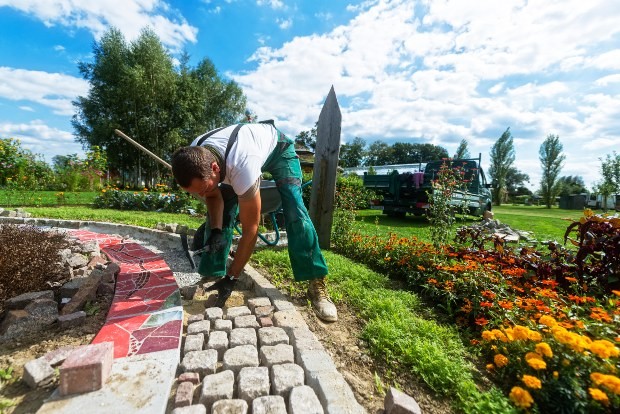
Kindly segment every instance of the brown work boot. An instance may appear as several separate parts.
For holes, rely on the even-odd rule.
[[[337,321],[337,310],[330,298],[327,291],[325,278],[318,278],[310,281],[307,292],[308,299],[310,299],[313,308],[318,317],[322,320],[328,322],[333,322]]]

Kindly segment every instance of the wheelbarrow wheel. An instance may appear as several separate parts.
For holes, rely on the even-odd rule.
[[[192,250],[195,251],[200,249],[204,247],[205,243],[204,239],[206,222],[205,222],[197,229],[192,241]]]

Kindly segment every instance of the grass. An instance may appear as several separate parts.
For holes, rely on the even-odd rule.
[[[494,217],[502,223],[509,225],[512,229],[532,232],[538,240],[555,240],[562,243],[566,229],[572,220],[577,220],[584,214],[579,210],[562,210],[558,208],[549,209],[537,206],[515,206],[503,205],[493,207]],[[381,211],[375,210],[361,210],[356,212],[356,226],[362,234],[370,235],[385,236],[392,231],[402,237],[410,237],[415,236],[422,240],[430,241],[429,224],[425,216],[418,217],[411,215],[401,218],[393,218],[383,215]],[[479,218],[468,216],[457,221],[457,226],[469,225],[479,222]]]
[[[196,228],[204,222],[204,218],[180,214],[137,211],[122,211],[110,209],[95,209],[91,207],[79,206],[67,206],[63,207],[29,207],[25,209],[35,217],[42,217],[54,219],[77,220],[98,221],[120,223],[152,228],[159,222],[184,224],[192,228]]]
[[[0,190],[0,206],[11,207],[44,206],[58,206],[59,204],[68,205],[82,205],[92,203],[95,197],[101,193],[97,192],[64,192],[62,197],[57,196],[61,192],[55,191],[16,191]]]

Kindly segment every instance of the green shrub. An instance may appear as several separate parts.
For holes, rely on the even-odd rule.
[[[355,210],[360,210],[368,208],[372,200],[377,198],[377,195],[372,191],[365,188],[362,180],[359,176],[353,175],[348,176],[338,175],[336,184],[335,203],[335,207],[340,209]],[[307,208],[309,208],[311,192],[311,186],[309,185],[303,188],[303,201]],[[303,180],[304,183],[312,180],[312,173],[304,173]]]
[[[139,192],[122,191],[117,189],[103,189],[100,196],[96,197],[93,204],[95,208],[106,208],[122,210],[129,210],[150,211],[174,213],[182,213],[193,207],[193,198],[186,194],[164,193],[143,191]]]

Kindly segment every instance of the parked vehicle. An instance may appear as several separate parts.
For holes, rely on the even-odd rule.
[[[592,209],[616,210],[620,210],[620,195],[613,194],[606,197],[600,194],[594,193],[590,193],[588,194],[584,194],[586,198],[586,206]]]
[[[400,173],[395,169],[388,174],[364,174],[363,181],[365,187],[373,190],[384,198],[378,204],[370,207],[383,210],[383,214],[396,217],[402,217],[409,213],[416,215],[426,214],[429,204],[429,194],[433,191],[439,191],[433,188],[432,183],[436,178],[443,163],[450,162],[453,167],[461,167],[465,172],[464,179],[468,182],[466,191],[457,191],[453,194],[451,204],[457,207],[464,207],[469,214],[482,216],[485,211],[490,211],[492,207],[491,186],[487,181],[483,170],[480,166],[481,154],[478,158],[470,159],[442,160],[430,161],[423,168],[421,163],[419,172]]]

